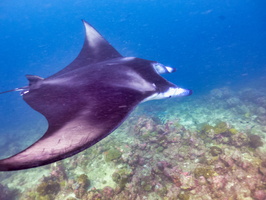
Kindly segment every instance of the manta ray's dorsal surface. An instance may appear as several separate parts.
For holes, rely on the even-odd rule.
[[[37,76],[28,75],[26,76],[29,81],[29,86],[15,89],[11,91],[21,91],[23,98],[31,107],[45,116],[48,122],[48,128],[45,134],[39,140],[29,147],[21,152],[15,155],[0,161],[0,171],[6,171],[26,169],[44,165],[69,157],[82,151],[93,145],[105,137],[118,127],[135,107],[140,103],[148,100],[190,95],[193,91],[180,88],[164,79],[158,74],[174,72],[174,69],[155,62],[133,57],[123,57],[91,26],[87,22],[83,21],[85,28],[86,35],[84,45],[78,57],[69,65],[55,74],[49,77],[44,79]]]

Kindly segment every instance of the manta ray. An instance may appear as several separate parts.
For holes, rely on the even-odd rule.
[[[16,91],[20,91],[21,95],[26,103],[35,110],[45,116],[48,123],[48,128],[44,135],[36,142],[24,150],[8,158],[0,160],[0,171],[9,171],[27,169],[45,165],[67,158],[80,152],[90,147],[104,138],[120,126],[134,108],[142,102],[154,99],[159,99],[182,96],[187,96],[192,94],[191,90],[181,88],[163,78],[160,74],[175,72],[174,68],[166,66],[157,62],[134,57],[124,57],[112,46],[88,23],[82,19],[85,29],[85,41],[79,54],[74,61],[60,71],[47,78],[43,78],[33,75],[25,75],[29,82],[28,86],[13,89],[5,92]]]

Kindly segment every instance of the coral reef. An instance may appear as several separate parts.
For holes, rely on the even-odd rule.
[[[11,200],[16,199],[16,197],[18,193],[18,191],[16,190],[10,190],[8,187],[1,184],[0,185],[0,199],[3,200]]]
[[[177,102],[173,101],[171,105],[165,105],[155,102],[151,104],[142,105],[120,128],[105,139],[89,149],[75,156],[44,168],[47,173],[32,186],[25,189],[21,194],[21,200],[59,200],[63,199],[70,200],[119,200],[146,199],[151,200],[155,199],[162,200],[216,200],[221,199],[266,200],[266,149],[265,145],[266,121],[265,113],[266,106],[265,93],[244,88],[237,93],[226,87],[212,90],[209,94],[190,102]],[[4,180],[10,181],[23,179],[12,174],[0,177]],[[8,188],[0,185],[0,195],[4,195]],[[13,184],[12,188],[19,187]]]
[[[128,168],[121,168],[123,169],[119,169],[114,172],[112,176],[113,181],[117,183],[121,188],[125,187],[125,184],[128,183],[130,178],[132,174],[132,170]]]
[[[248,135],[249,141],[249,145],[250,147],[255,149],[256,148],[263,146],[263,143],[260,136],[252,134],[250,135]]]
[[[38,185],[36,189],[37,193],[37,198],[51,200],[57,195],[60,190],[60,184],[57,182],[52,180],[48,180],[44,179],[42,183]]]
[[[81,198],[85,195],[90,184],[90,182],[87,175],[86,174],[82,174],[78,176],[75,187],[74,191],[75,195],[77,198]]]
[[[105,152],[104,157],[106,162],[114,161],[115,160],[119,159],[122,155],[122,154],[118,149],[112,148]]]
[[[222,153],[222,149],[216,146],[212,146],[211,148],[210,146],[210,152],[212,156],[217,156]]]

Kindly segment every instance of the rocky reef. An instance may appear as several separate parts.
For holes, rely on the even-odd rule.
[[[15,200],[19,195],[19,191],[16,189],[12,190],[6,186],[1,184],[0,185],[0,199],[3,200]]]
[[[30,187],[25,183],[24,189],[19,191],[17,197],[22,200],[128,200],[156,199],[161,200],[218,200],[222,199],[231,200],[266,200],[266,174],[265,119],[266,97],[259,91],[241,90],[237,93],[232,92],[229,88],[219,88],[212,91],[207,95],[199,98],[177,103],[171,100],[171,105],[165,106],[156,102],[142,105],[131,116],[118,130],[91,148],[71,158],[47,166],[42,169],[46,173]],[[13,189],[23,188],[23,184],[19,186],[12,185],[12,181],[23,177],[23,173],[18,172],[8,176],[0,175],[8,186]],[[5,195],[8,187],[0,185],[0,195]]]

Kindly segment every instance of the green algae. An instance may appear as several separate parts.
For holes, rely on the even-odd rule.
[[[235,135],[239,132],[234,128],[232,128],[228,127],[227,123],[225,122],[219,122],[214,128],[215,135],[216,134],[222,134],[223,136],[230,137],[233,135]]]
[[[181,200],[189,200],[190,199],[190,195],[187,193],[181,193],[178,195],[178,199]]]
[[[204,124],[201,128],[201,132],[203,133],[207,133],[214,129],[214,127],[208,124]]]
[[[105,152],[104,157],[105,161],[108,162],[118,159],[122,156],[122,153],[117,149],[113,148],[109,150],[110,151]]]
[[[231,128],[230,127],[229,132],[234,135],[238,133],[238,132],[235,128]]]
[[[155,137],[159,134],[157,132],[153,131],[149,131],[145,132],[145,133],[141,135],[140,139],[146,140],[152,137]]]
[[[198,178],[201,176],[205,177],[206,179],[214,176],[216,173],[214,170],[208,167],[199,167],[195,169],[194,172],[195,177]]]
[[[62,186],[62,188],[65,187],[67,184],[67,182],[64,180],[59,182],[61,188]]]
[[[226,122],[219,122],[214,128],[214,130],[215,134],[219,134],[224,133],[228,131],[228,127]]]
[[[90,182],[87,175],[86,174],[82,174],[78,176],[77,181],[83,188],[85,188],[89,187],[90,183]]]
[[[229,127],[227,123],[225,122],[220,122],[213,126],[212,126],[208,124],[204,124],[201,128],[200,133],[200,138],[204,140],[206,143],[210,142],[212,141],[207,141],[211,134],[212,137],[216,135],[221,135],[225,137],[225,138],[222,139],[225,140],[221,143],[227,143],[231,141],[230,138],[231,137],[234,135],[236,135],[238,132],[235,128]]]
[[[156,151],[157,153],[162,152],[164,149],[164,147],[160,146],[156,149]]]
[[[60,191],[60,185],[59,183],[55,181],[49,180],[50,181],[43,182],[39,185],[38,186],[36,190],[37,192],[40,196],[55,195]]]
[[[203,141],[207,143],[211,142],[211,138],[209,138],[209,134],[210,136],[214,129],[214,127],[208,124],[203,124],[200,130],[200,132],[199,136]]]
[[[152,190],[153,186],[147,183],[146,183],[141,186],[143,186],[143,190],[147,192],[153,191]]]
[[[166,186],[165,188],[163,185],[163,187],[156,189],[156,193],[158,193],[158,195],[162,197],[166,195],[168,191]]]
[[[131,175],[132,171],[131,169],[123,168],[121,169],[120,169],[113,173],[112,178],[112,180],[116,183],[121,187],[124,188],[126,183],[128,183],[129,180]]]
[[[222,154],[223,150],[222,152],[222,149],[216,146],[212,146],[211,148],[210,146],[210,152],[212,156],[219,156],[217,155]]]

